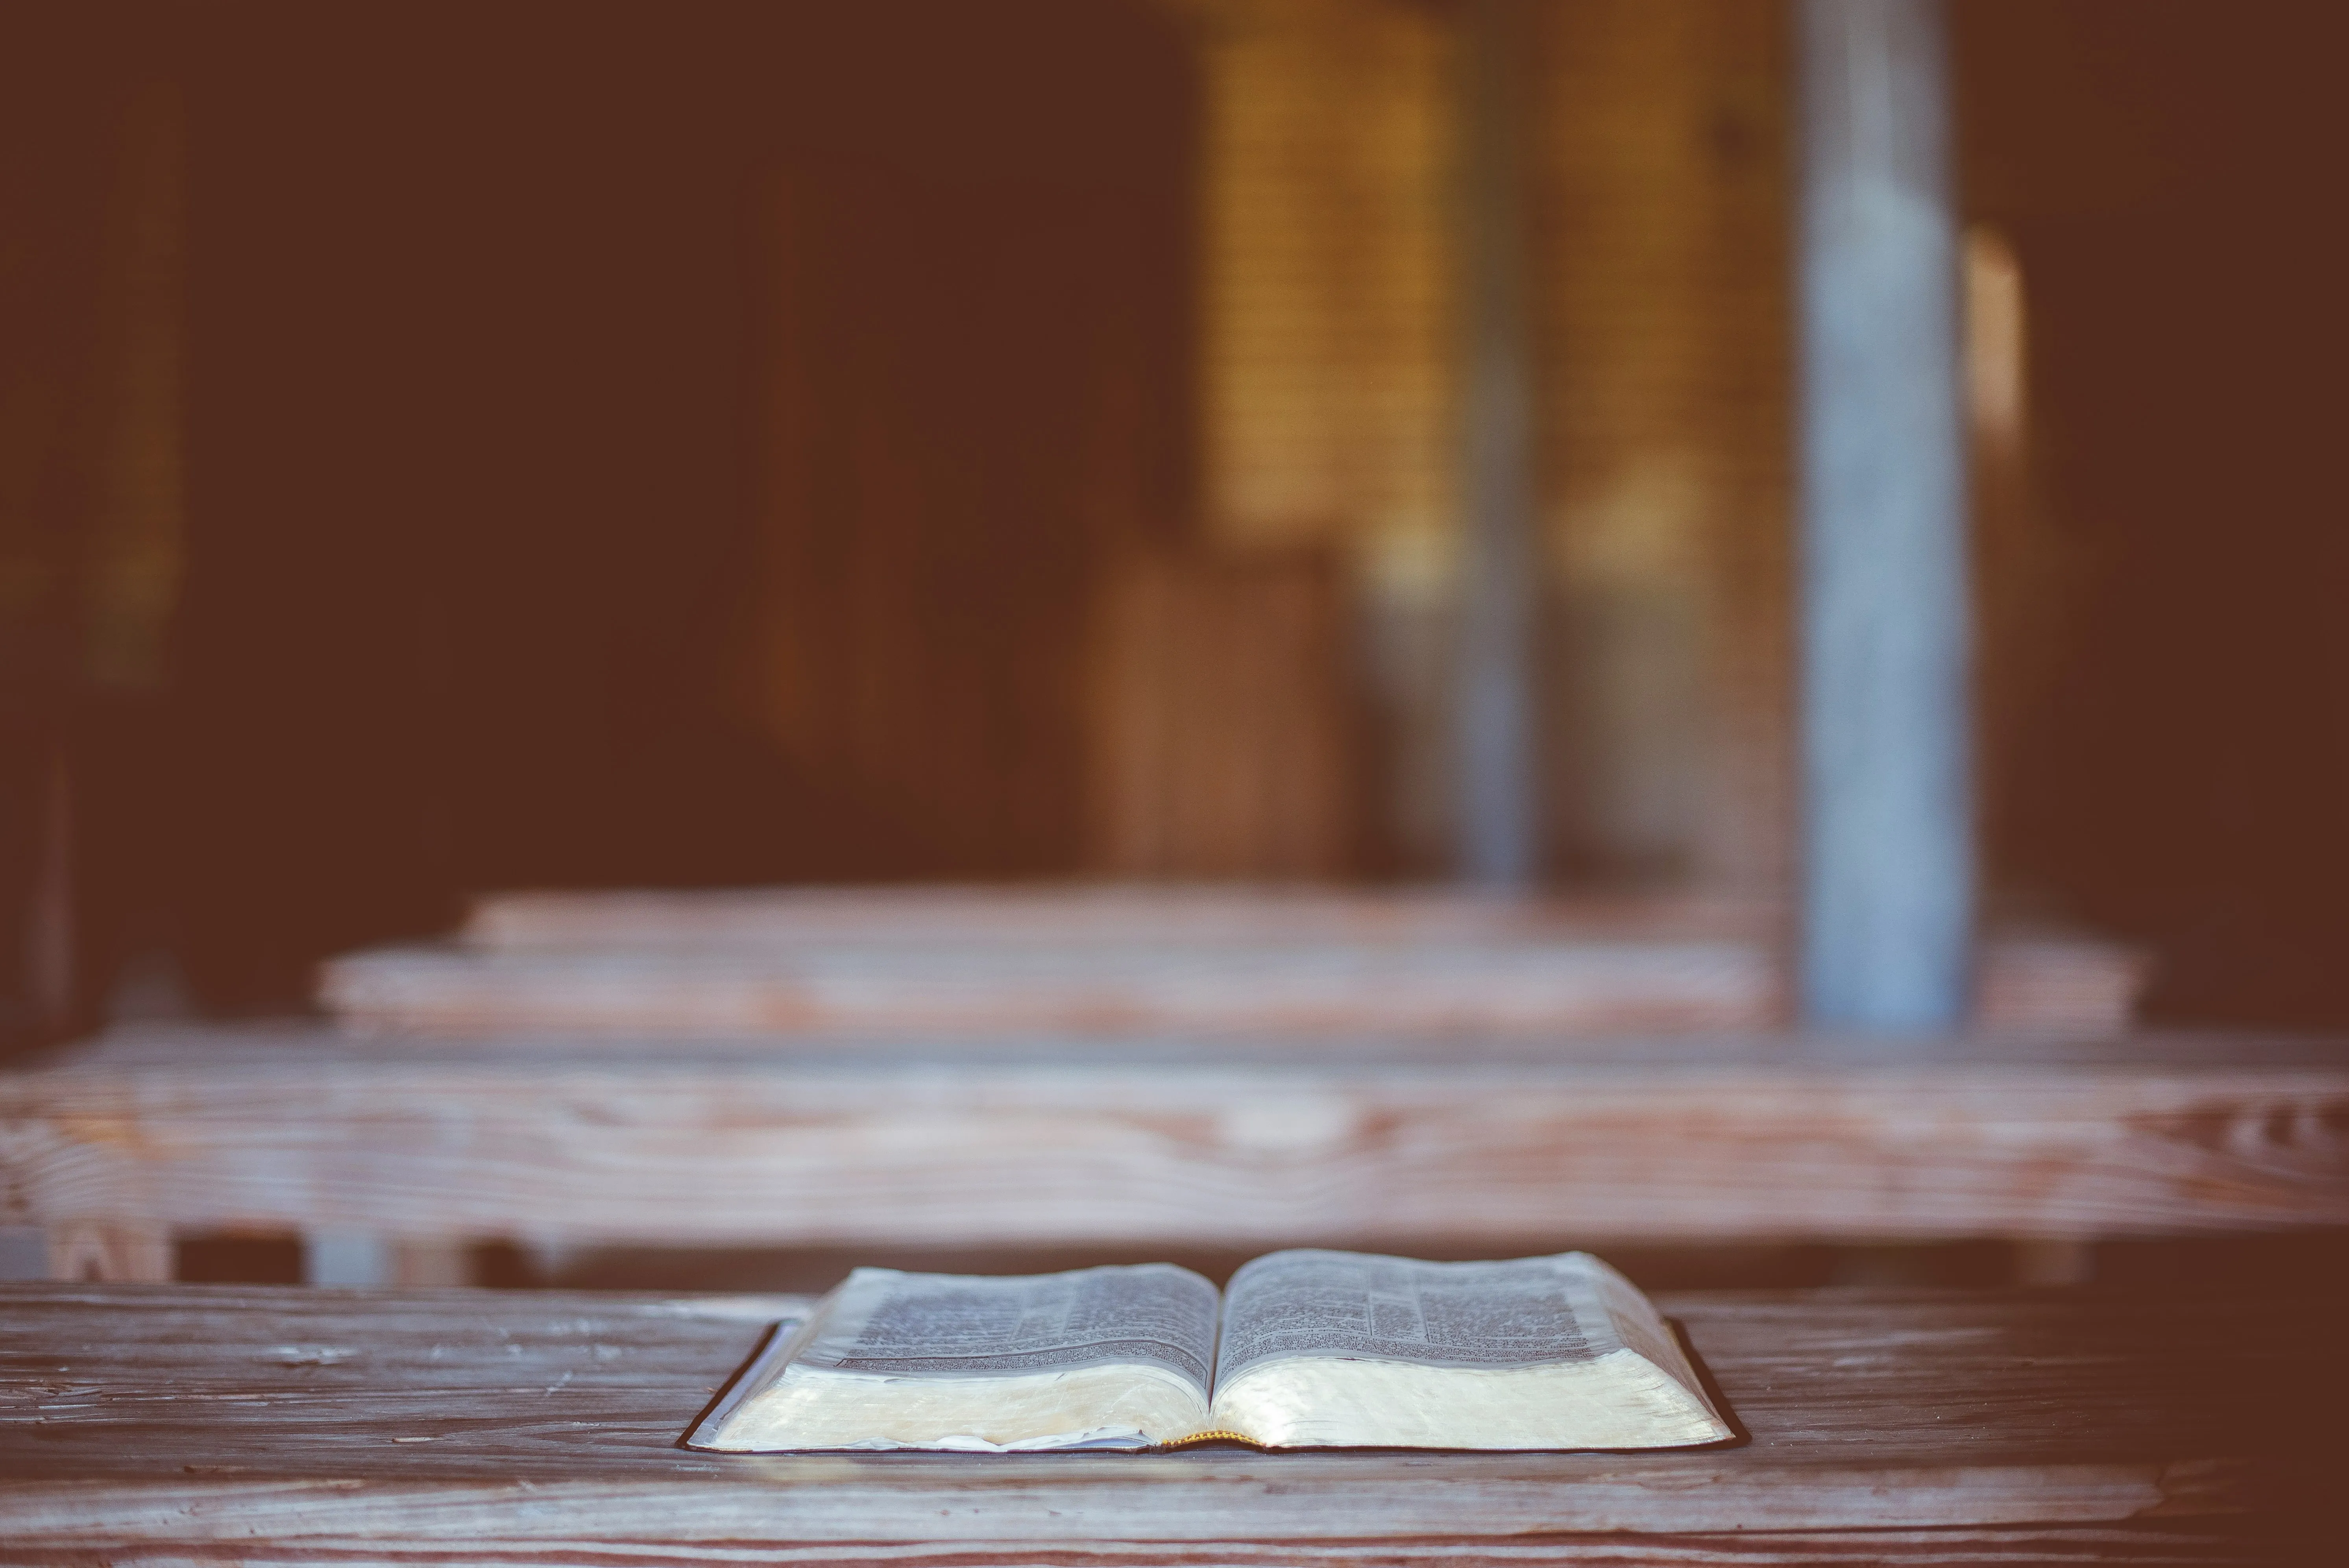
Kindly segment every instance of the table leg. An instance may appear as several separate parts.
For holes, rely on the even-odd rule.
[[[0,1282],[15,1283],[46,1281],[49,1276],[47,1231],[36,1225],[0,1225]]]
[[[2015,1283],[2025,1285],[2072,1285],[2091,1283],[2095,1274],[2095,1244],[2076,1239],[2040,1239],[2017,1241],[2013,1247]]]
[[[173,1277],[174,1254],[170,1232],[162,1225],[140,1222],[65,1221],[49,1225],[47,1231],[47,1270],[50,1279],[112,1283],[169,1283]]]
[[[305,1236],[305,1273],[306,1283],[322,1285],[422,1287],[467,1284],[472,1282],[471,1249],[466,1243],[438,1240],[396,1239],[364,1232],[313,1232]]]

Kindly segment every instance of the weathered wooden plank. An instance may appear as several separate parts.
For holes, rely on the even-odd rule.
[[[1373,891],[1314,884],[1043,882],[513,892],[484,895],[475,902],[459,936],[464,947],[486,951],[564,948],[760,946],[815,943],[1034,943],[1103,944],[1164,942],[1333,941],[1453,941],[1534,936],[1694,937],[1748,934],[1775,918],[1771,906],[1751,900],[1629,895],[1567,898],[1498,896],[1436,885]]]
[[[1782,1016],[1778,969],[1760,945],[1724,940],[1585,941],[1422,944],[1303,942],[1085,944],[802,944],[766,951],[558,951],[481,953],[423,946],[346,954],[322,967],[319,997],[331,1011],[359,1028],[460,1033],[549,1029],[712,1033],[865,1030],[904,1034],[1183,1030],[1697,1029],[1766,1026]]]
[[[1907,1240],[1985,1236],[2046,1240],[2349,1224],[2349,1052],[2336,1043],[2178,1042],[1950,1041],[1940,1061],[1885,1061],[1826,1040],[1634,1041],[1576,1050],[1515,1046],[1244,1047],[1237,1043],[918,1049],[866,1043],[743,1046],[388,1043],[321,1034],[219,1031],[122,1036],[0,1078],[0,1219],[36,1223],[369,1232],[406,1237],[770,1244],[1355,1244],[1504,1250],[1633,1239]]]
[[[1040,885],[1022,888],[819,889],[505,895],[482,901],[455,946],[387,948],[342,956],[321,970],[321,1001],[357,1026],[448,1032],[533,1030],[1017,1032],[1042,1029],[1368,1031],[1726,1029],[1774,1027],[1787,1015],[1786,913],[1765,901],[1659,898],[1518,899],[1430,891],[1350,892],[1298,887],[1232,889]],[[2118,945],[2057,933],[2006,932],[1985,943],[1977,1011],[1988,1026],[2117,1028],[2128,1022],[2146,973],[2142,956]]]
[[[1501,1539],[1459,1537],[1197,1542],[1094,1540],[1074,1542],[970,1541],[857,1542],[779,1541],[687,1542],[624,1539],[436,1541],[308,1535],[288,1540],[108,1539],[101,1560],[111,1568],[183,1568],[212,1563],[256,1568],[322,1563],[346,1568],[604,1568],[616,1562],[654,1568],[767,1568],[771,1565],[905,1563],[947,1568],[1417,1568],[1427,1563],[1454,1568],[1763,1568],[1840,1563],[1941,1565],[2169,1563],[2205,1567],[2324,1562],[2321,1547],[2302,1534],[2282,1540],[2181,1526],[2137,1525],[2119,1527],[1685,1533],[1539,1534]],[[53,1565],[95,1555],[87,1544],[38,1542],[20,1552],[0,1538],[0,1563]]]
[[[547,1030],[696,1032],[855,1030],[920,1034],[1049,1030],[1562,1031],[1769,1028],[1785,1018],[1784,966],[1772,944],[1752,940],[1590,937],[1574,941],[1509,939],[1436,944],[1310,943],[999,947],[810,944],[783,952],[478,952],[427,947],[384,949],[338,957],[322,970],[321,1002],[357,1027],[451,1033]],[[2144,965],[2127,951],[2083,941],[2009,940],[1987,944],[1979,993],[1987,1027],[2116,1027],[2128,1021]]]
[[[768,1460],[769,1472],[694,1486],[643,1481],[427,1482],[190,1479],[108,1486],[0,1483],[10,1532],[60,1543],[150,1536],[181,1540],[380,1536],[454,1546],[487,1538],[573,1549],[590,1542],[884,1541],[912,1538],[1074,1547],[1097,1540],[1284,1540],[1457,1537],[1472,1517],[1486,1537],[1668,1530],[1672,1520],[1689,1531],[1781,1530],[1827,1515],[1837,1527],[1964,1528],[1982,1513],[1989,1523],[2127,1520],[2167,1504],[2159,1472],[2147,1467],[2044,1467],[2017,1475],[1963,1465],[1939,1471],[1826,1470],[1741,1486],[1703,1476],[1684,1491],[1656,1476],[1628,1485],[1600,1472],[1514,1486],[1452,1472],[1403,1479],[1388,1470],[1354,1477],[1286,1478],[1263,1460],[1252,1474],[1202,1460],[1142,1460],[1161,1473],[1118,1476],[903,1476],[876,1486],[839,1460]]]
[[[517,1294],[16,1286],[0,1291],[0,1562],[70,1551],[155,1561],[167,1542],[194,1561],[736,1561],[774,1544],[926,1542],[916,1561],[1076,1561],[1112,1542],[1192,1542],[1179,1562],[1568,1561],[1585,1545],[1621,1549],[1610,1561],[1710,1562],[1740,1555],[1730,1532],[1889,1531],[1879,1556],[1958,1559],[1998,1542],[2027,1560],[2212,1552],[2230,1518],[2276,1524],[2319,1485],[2339,1445],[2324,1440],[2344,1367],[2321,1303],[2119,1302],[2075,1294],[1790,1293],[1663,1297],[1751,1437],[1741,1448],[1628,1455],[1260,1454],[1227,1449],[1161,1456],[714,1456],[677,1449],[674,1440],[788,1300]],[[1572,1536],[1606,1531],[1660,1533],[1655,1555]],[[1830,1547],[1814,1536],[1770,1542],[1765,1563]]]

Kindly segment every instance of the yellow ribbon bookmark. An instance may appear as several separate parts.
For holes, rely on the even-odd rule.
[[[1220,1429],[1195,1433],[1181,1439],[1173,1439],[1157,1446],[1163,1450],[1214,1441],[1232,1441],[1259,1448],[1265,1447],[1241,1433]]]

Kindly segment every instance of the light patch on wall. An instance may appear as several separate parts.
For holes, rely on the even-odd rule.
[[[2026,420],[2027,325],[2022,269],[2013,245],[2002,232],[1979,223],[1967,231],[1963,254],[1968,411],[1977,438],[2020,445]]]
[[[1970,439],[1971,528],[1977,583],[1975,614],[1982,823],[1995,874],[2003,877],[2002,847],[2029,797],[2027,760],[2035,718],[2066,663],[2067,607],[2075,604],[2086,565],[2076,542],[2054,526],[2035,497],[2030,447],[2028,279],[2010,236],[1992,225],[1975,224],[1965,234],[1962,255],[1966,407]],[[2001,884],[2000,894],[2030,902],[2033,890]]]
[[[1702,567],[1702,531],[1710,520],[1714,500],[1708,473],[1689,455],[1667,449],[1635,453],[1605,487],[1573,509],[1557,508],[1551,527],[1557,559],[1568,583],[1650,583],[1692,577]]]

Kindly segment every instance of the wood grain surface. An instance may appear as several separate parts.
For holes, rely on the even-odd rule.
[[[810,942],[1092,944],[1258,941],[1433,941],[1616,934],[1632,938],[1742,936],[1767,927],[1773,906],[1760,901],[1714,897],[1613,896],[1565,899],[1490,894],[1440,885],[1367,892],[1309,883],[1133,883],[1108,882],[667,890],[522,892],[476,898],[458,935],[461,946],[484,951],[787,945]]]
[[[2109,1299],[2073,1293],[1824,1292],[1662,1296],[1751,1440],[1723,1449],[1636,1454],[1259,1453],[1231,1448],[1160,1456],[714,1456],[677,1449],[678,1438],[791,1300],[470,1292],[377,1293],[251,1288],[0,1286],[0,1562],[809,1562],[895,1555],[927,1562],[1667,1562],[1860,1560],[2240,1560],[2268,1551],[2338,1465],[2343,1352],[2323,1303]]]
[[[1769,903],[1723,897],[1523,897],[1436,885],[1371,892],[1295,882],[927,882],[904,887],[698,887],[694,890],[607,890],[604,892],[501,892],[475,899],[457,939],[481,951],[842,942],[1230,942],[1232,938],[1415,943],[1503,936],[1588,936],[1612,931],[1633,937],[1746,934],[1769,918]]]
[[[1972,1237],[2071,1239],[2349,1224],[2349,1045],[2337,1041],[2157,1036],[2113,1042],[1983,1037],[1883,1048],[1828,1038],[1749,1036],[1594,1042],[972,1042],[949,1049],[868,1041],[732,1042],[384,1041],[303,1027],[126,1031],[0,1076],[0,1224],[368,1233],[392,1237],[725,1244],[1341,1244],[1509,1251],[1631,1240],[1893,1241]]]
[[[1779,1026],[1788,1013],[1785,912],[1764,901],[1695,898],[1503,899],[1446,891],[1345,892],[1309,887],[1145,887],[1115,884],[508,894],[481,900],[455,944],[378,948],[333,959],[320,973],[320,1003],[357,1026],[451,1033],[523,1031],[1011,1033],[1040,1029],[1360,1032],[1703,1030]],[[1979,1014],[1988,1026],[2115,1029],[2129,1021],[2146,970],[2132,950],[2075,935],[2008,932],[1984,942],[1978,988]]]
[[[774,950],[475,952],[419,946],[372,950],[324,965],[317,996],[326,1009],[360,1028],[467,1034],[540,1029],[705,1034],[859,1030],[904,1034],[1183,1030],[1381,1031],[1691,1029],[1770,1026],[1784,1015],[1777,966],[1761,947],[1731,940],[1521,941],[1433,944],[1296,942],[1107,944],[812,944]]]

